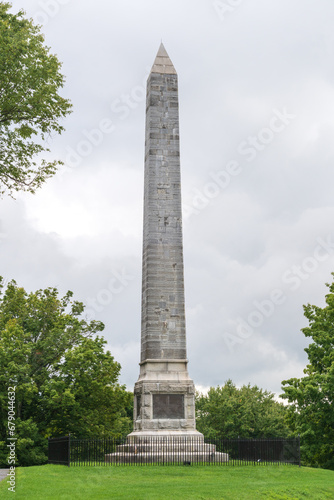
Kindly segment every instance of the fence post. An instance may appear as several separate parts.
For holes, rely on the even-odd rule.
[[[300,434],[298,434],[298,447],[299,463],[299,467],[301,467],[301,457],[300,442]]]
[[[71,440],[70,436],[71,436],[69,432],[68,439],[68,467],[70,467],[70,460],[71,444]]]

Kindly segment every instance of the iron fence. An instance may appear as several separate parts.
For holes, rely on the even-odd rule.
[[[72,466],[96,465],[147,465],[151,464],[162,465],[189,465],[193,464],[234,466],[239,465],[291,464],[300,466],[300,437],[289,439],[282,438],[262,439],[219,439],[181,438],[158,438],[150,437],[137,441],[125,437],[120,439],[109,438],[95,439],[79,439],[69,436],[49,439],[48,454],[48,463]]]
[[[68,436],[48,439],[48,463],[54,464],[65,465],[70,466],[71,458],[70,459],[71,445],[71,437],[69,434]]]

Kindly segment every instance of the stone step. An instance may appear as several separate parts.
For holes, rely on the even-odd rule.
[[[168,452],[175,453],[190,452],[188,453],[197,452],[208,453],[212,453],[216,451],[215,445],[203,443],[203,442],[190,441],[174,442],[157,441],[150,443],[146,443],[126,444],[117,446],[117,452],[122,453],[135,453],[133,454],[142,453],[155,453],[159,452],[164,453]]]
[[[184,462],[197,463],[224,463],[228,462],[229,458],[228,454],[224,453],[216,452],[211,453],[195,452],[176,453],[171,452],[163,453],[119,453],[114,453],[105,455],[105,462],[108,463],[120,464],[133,463],[142,463],[146,464],[155,463],[180,463]]]

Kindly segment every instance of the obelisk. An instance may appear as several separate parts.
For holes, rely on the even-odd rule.
[[[180,436],[203,437],[195,428],[195,391],[193,382],[188,375],[186,349],[184,280],[181,194],[178,86],[178,79],[176,71],[162,43],[147,81],[145,159],[144,214],[142,276],[141,360],[139,378],[135,385],[134,430],[128,437],[144,438],[148,436]]]

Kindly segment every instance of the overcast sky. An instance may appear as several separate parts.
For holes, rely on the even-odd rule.
[[[230,377],[238,386],[249,383],[280,394],[282,379],[302,376],[307,359],[304,349],[309,342],[299,330],[306,325],[302,304],[310,303],[322,306],[334,266],[334,195],[334,67],[334,0],[141,0],[94,0],[12,0],[13,12],[22,8],[43,27],[47,44],[62,62],[66,81],[62,94],[73,101],[73,113],[64,122],[65,132],[51,141],[52,156],[63,160],[67,166],[34,195],[20,194],[15,202],[8,197],[0,202],[0,274],[31,291],[56,285],[62,294],[69,290],[87,305],[87,314],[105,323],[104,335],[114,358],[122,364],[121,380],[131,391],[139,373],[145,105],[145,83],[162,39],[179,75],[180,122],[187,340],[190,375],[198,388],[221,385]]]

